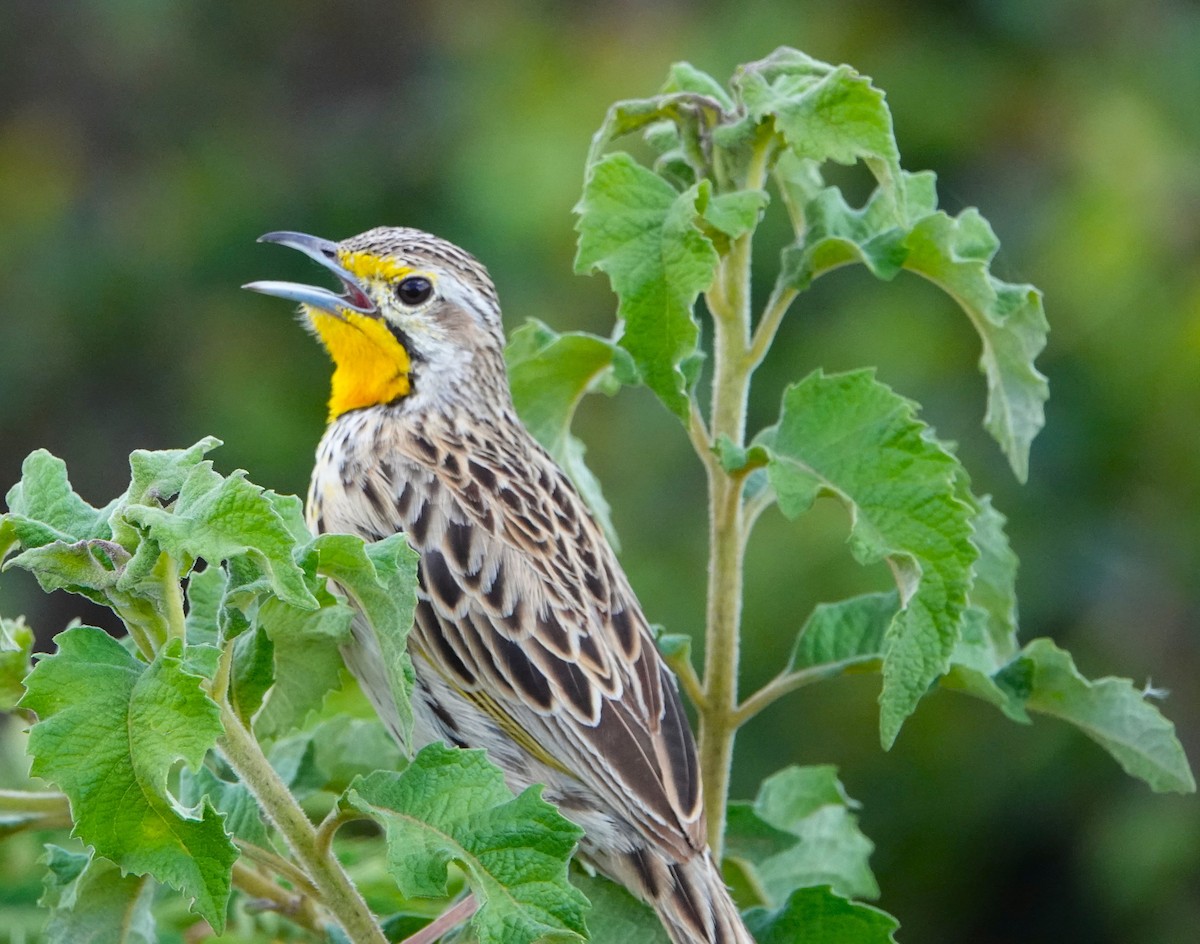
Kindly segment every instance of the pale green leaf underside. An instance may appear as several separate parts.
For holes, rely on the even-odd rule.
[[[822,885],[831,886],[837,894],[852,897],[877,897],[880,891],[867,862],[874,845],[863,835],[851,810],[856,806],[846,795],[832,766],[789,767],[764,780],[754,804],[731,804],[725,855],[742,859],[756,876],[758,888],[766,895],[766,904],[781,907],[795,888]]]
[[[147,876],[125,875],[111,862],[83,853],[76,853],[48,843],[46,860],[49,870],[44,880],[44,893],[39,903],[50,911],[40,940],[48,944],[157,944],[158,940],[152,906],[156,884]]]

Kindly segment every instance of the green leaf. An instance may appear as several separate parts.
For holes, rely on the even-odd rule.
[[[205,559],[210,565],[236,558],[247,560],[268,582],[274,593],[293,606],[315,608],[318,604],[306,585],[303,571],[294,562],[292,554],[295,542],[289,527],[261,488],[250,483],[240,470],[225,478],[214,471],[209,461],[191,467],[184,478],[170,510],[146,505],[129,505],[121,514],[176,560]]]
[[[224,925],[232,865],[237,855],[215,810],[207,803],[199,810],[186,810],[168,793],[167,776],[178,759],[195,769],[222,731],[216,706],[202,692],[199,678],[183,671],[179,642],[168,643],[149,666],[140,662],[100,629],[80,626],[56,636],[57,653],[40,661],[27,679],[27,692],[21,704],[39,715],[28,740],[34,774],[56,783],[69,797],[77,836],[129,873],[148,874],[194,899],[193,909],[219,931]]]
[[[248,725],[261,707],[275,680],[274,644],[267,632],[259,627],[252,631],[241,634],[232,641],[234,650],[230,683],[230,705],[244,725]]]
[[[254,731],[263,739],[276,738],[302,724],[311,711],[319,709],[328,693],[340,685],[342,661],[340,646],[349,640],[353,610],[345,604],[329,599],[323,591],[318,591],[322,604],[318,610],[299,609],[274,598],[265,599],[259,608],[256,619],[272,645],[274,683],[265,697],[265,703],[255,718]]]
[[[763,212],[769,201],[769,194],[762,190],[739,190],[711,196],[702,208],[702,218],[731,240],[754,230],[757,226]]]
[[[754,804],[731,803],[725,854],[748,863],[768,904],[780,907],[795,888],[816,885],[829,885],[839,894],[847,896],[877,897],[880,892],[867,862],[874,846],[862,833],[851,810],[859,806],[845,794],[833,766],[789,767],[764,780]]]
[[[575,410],[585,394],[596,391],[612,394],[619,385],[638,383],[636,369],[628,352],[607,339],[584,333],[558,334],[539,321],[530,320],[511,335],[505,352],[514,404],[525,426],[566,471],[615,548],[619,546],[611,520],[610,508],[604,498],[598,481],[584,462],[585,446],[569,432]]]
[[[583,941],[586,898],[567,881],[567,866],[581,832],[541,798],[535,786],[514,799],[500,771],[488,761],[483,750],[458,750],[434,743],[421,750],[402,773],[377,772],[357,781],[342,802],[377,819],[386,830],[389,871],[406,897],[442,897],[447,894],[448,866],[454,862],[465,874],[481,906],[469,923],[481,944],[531,944],[535,941]]]
[[[6,497],[9,513],[0,517],[0,562],[6,557],[17,542],[26,547],[35,547],[55,541],[69,543],[86,538],[111,536],[106,523],[110,508],[95,509],[75,493],[68,480],[65,463],[45,450],[37,450],[29,455],[22,464],[22,479],[11,488]]]
[[[914,405],[875,380],[870,370],[828,376],[818,371],[786,390],[779,422],[755,440],[770,453],[768,472],[783,514],[797,518],[820,494],[835,496],[851,514],[850,549],[862,565],[887,560],[897,584],[902,607],[884,633],[881,705],[881,739],[885,747],[892,744],[902,723],[934,681],[948,670],[950,656],[958,640],[976,551],[970,540],[971,507],[957,497],[961,466],[914,417]]]
[[[632,895],[623,887],[599,875],[590,875],[578,870],[572,877],[572,884],[584,894],[590,904],[587,918],[588,940],[591,944],[671,944],[658,916],[652,908]]]
[[[224,817],[223,826],[229,834],[263,848],[270,848],[270,840],[263,814],[257,802],[243,783],[223,780],[205,766],[194,771],[185,769],[180,772],[179,798],[183,803],[195,808],[205,799]]]
[[[853,665],[869,665],[882,659],[886,634],[900,607],[899,596],[895,591],[858,596],[834,603],[817,605],[800,631],[787,667],[790,672],[822,666],[828,666],[839,671]]]
[[[914,225],[905,243],[908,253],[903,267],[939,285],[964,309],[984,344],[979,366],[987,377],[988,403],[984,425],[1002,447],[1017,478],[1023,482],[1027,479],[1030,444],[1044,423],[1044,405],[1049,393],[1045,377],[1035,367],[1034,360],[1045,346],[1048,330],[1040,292],[1032,286],[1006,283],[991,275],[989,265],[1000,245],[988,223],[975,209],[967,209],[954,219],[943,212],[932,213]]]
[[[44,892],[39,904],[51,910],[41,938],[47,944],[157,944],[158,939],[152,907],[155,883],[146,876],[123,875],[117,866],[103,859],[70,851],[48,843],[46,860],[49,870],[44,880]]]
[[[783,907],[773,911],[763,908],[751,909],[745,916],[747,926],[758,944],[792,944],[802,941],[806,944],[895,944],[894,933],[900,925],[892,916],[875,907],[846,900],[827,887],[800,889],[794,892]]]
[[[911,218],[900,217],[890,196],[881,188],[876,189],[861,209],[850,208],[840,190],[830,187],[812,193],[808,166],[797,166],[793,161],[781,160],[777,172],[790,204],[799,206],[804,225],[798,242],[783,251],[780,281],[798,291],[805,291],[816,278],[846,264],[863,263],[876,278],[891,280],[902,270],[909,253],[906,243],[913,222],[912,214],[930,214],[936,207],[935,177],[932,173],[913,174],[903,173],[898,180]]]
[[[301,556],[306,566],[313,566],[318,573],[337,582],[366,620],[368,634],[356,641],[360,648],[366,646],[369,659],[379,659],[371,668],[380,673],[380,684],[387,684],[395,714],[384,719],[405,744],[411,744],[413,719],[410,701],[415,678],[407,646],[407,638],[412,626],[416,607],[416,567],[418,558],[401,532],[370,544],[350,535],[325,534],[315,538]],[[382,693],[374,693],[377,710]]]
[[[12,619],[0,618],[0,711],[9,711],[15,706],[25,692],[23,681],[29,671],[32,648],[34,641],[33,631],[24,622],[22,618]]]
[[[604,270],[618,296],[618,316],[625,324],[619,343],[632,355],[644,381],[672,412],[685,421],[689,411],[686,378],[679,365],[697,351],[699,332],[692,310],[698,295],[711,286],[719,257],[712,244],[695,226],[700,189],[696,186],[680,194],[656,174],[635,162],[627,153],[608,154],[589,166],[583,196],[576,207],[579,248],[574,267],[581,274]]]
[[[1126,772],[1145,781],[1156,792],[1195,793],[1195,780],[1172,723],[1129,680],[1110,677],[1089,681],[1078,672],[1070,655],[1045,638],[1029,642],[1017,658],[997,675],[996,681],[1023,697],[1025,706],[1029,711],[1048,715],[1073,724],[1112,755]]]
[[[219,615],[226,588],[226,574],[220,566],[210,566],[201,571],[193,571],[187,581],[187,613],[185,619],[185,637],[189,646],[205,644],[216,645],[219,640]]]
[[[1018,559],[1010,546],[1004,528],[1007,519],[994,508],[988,495],[977,500],[978,510],[972,521],[972,541],[979,554],[974,566],[974,580],[968,596],[971,604],[980,608],[986,615],[987,640],[996,653],[996,666],[1009,660],[1016,652],[1017,611],[1016,586]]]
[[[894,202],[899,173],[899,159],[891,118],[883,93],[848,65],[833,66],[783,46],[764,59],[739,68],[730,85],[747,118],[718,130],[713,136],[717,144],[730,147],[748,134],[747,123],[759,124],[770,118],[791,152],[798,158],[849,164],[862,159]]]

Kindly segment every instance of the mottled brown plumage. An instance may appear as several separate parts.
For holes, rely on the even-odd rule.
[[[656,650],[645,617],[614,554],[570,480],[520,423],[513,408],[503,361],[503,334],[495,290],[484,268],[462,249],[418,230],[381,227],[335,245],[288,233],[273,240],[297,246],[338,272],[348,288],[345,296],[279,283],[258,283],[258,289],[302,301],[309,319],[342,372],[361,337],[342,337],[351,329],[375,330],[365,319],[381,320],[400,349],[394,359],[406,392],[389,401],[340,410],[335,386],[332,421],[319,446],[307,508],[313,530],[356,533],[375,540],[402,530],[420,555],[418,607],[410,643],[416,674],[417,745],[434,740],[487,749],[514,790],[545,783],[545,796],[587,832],[581,850],[589,860],[656,908],[674,942],[751,942],[706,847],[701,785],[692,736],[671,674]],[[360,625],[345,657],[385,722],[399,738],[400,729],[374,638]],[[348,378],[356,388],[397,390],[396,378]]]

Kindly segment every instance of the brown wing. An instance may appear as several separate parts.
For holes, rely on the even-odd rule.
[[[514,738],[545,759],[591,788],[614,810],[681,855],[704,846],[704,830],[699,774],[691,732],[672,676],[658,654],[642,612],[612,552],[565,475],[539,446],[530,439],[482,444],[468,434],[464,440],[417,433],[402,446],[418,467],[394,496],[412,543],[421,553],[422,604],[415,633],[461,691],[483,698],[512,722]]]

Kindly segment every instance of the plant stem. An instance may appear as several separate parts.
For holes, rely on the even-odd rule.
[[[324,932],[320,915],[314,902],[306,895],[285,889],[269,878],[242,862],[235,862],[233,866],[232,879],[234,885],[251,898],[266,903],[267,908],[286,917],[294,923],[317,934]]]
[[[60,816],[69,816],[69,805],[66,795],[56,791],[27,791],[8,789],[0,789],[0,811]]]
[[[810,684],[840,675],[856,665],[878,660],[876,655],[871,657],[857,657],[829,663],[825,663],[794,671],[781,673],[748,698],[737,709],[734,716],[735,723],[739,726],[744,724],[775,701],[789,693]]]
[[[340,863],[332,853],[322,854],[319,847],[316,828],[269,763],[257,743],[223,697],[221,703],[221,718],[225,731],[219,743],[229,763],[256,798],[265,814],[284,837],[296,858],[321,894],[323,905],[330,911],[354,944],[386,944],[386,939],[365,902]]]
[[[699,706],[699,762],[705,790],[708,842],[719,862],[724,834],[730,774],[737,723],[740,626],[746,529],[741,507],[745,473],[727,473],[711,452],[702,457],[706,468],[709,496],[710,541],[703,702]],[[718,268],[714,284],[706,297],[714,322],[712,406],[709,430],[712,442],[723,436],[738,448],[744,444],[750,373],[750,287],[752,232],[747,232],[733,241]],[[759,142],[741,185],[747,189],[761,189],[765,178],[769,137]]]
[[[165,608],[167,640],[178,639],[183,642],[185,638],[185,628],[183,598],[180,582],[180,568],[178,562],[164,552],[156,563],[155,572],[161,583]]]

